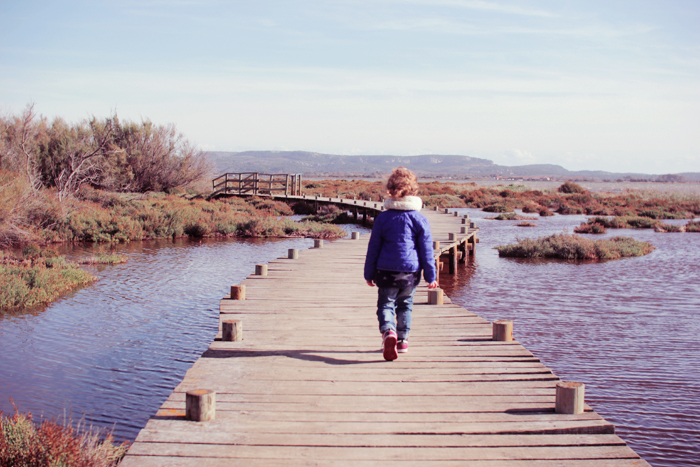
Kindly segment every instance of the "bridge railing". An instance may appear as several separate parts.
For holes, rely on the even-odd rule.
[[[213,186],[213,191],[212,196],[223,194],[240,195],[270,195],[301,196],[301,192],[302,174],[267,174],[255,172],[245,172],[241,173],[225,173],[212,180]]]

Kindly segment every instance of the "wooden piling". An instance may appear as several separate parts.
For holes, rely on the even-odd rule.
[[[199,389],[186,392],[186,420],[201,422],[214,420],[215,418],[216,395],[215,391],[206,389]]]
[[[584,383],[578,382],[559,382],[556,387],[556,393],[555,412],[561,414],[581,414],[584,410],[584,397],[585,387]]]
[[[298,249],[289,249],[288,252],[288,259],[298,259]]]
[[[356,240],[358,240],[360,237],[360,232],[356,231],[353,231],[351,235],[351,239]]]
[[[467,228],[466,226],[462,226],[460,229],[460,233],[462,234],[466,234],[467,232]]]
[[[456,274],[457,269],[458,255],[457,250],[457,246],[455,245],[450,248],[449,253],[449,273],[452,274]]]
[[[492,333],[492,337],[494,341],[504,341],[508,342],[513,340],[513,322],[510,320],[498,320],[493,322]]]
[[[323,240],[321,239],[314,239],[314,248],[323,248]]]
[[[451,232],[448,235],[449,240],[452,241],[456,240],[456,234]]]
[[[255,275],[262,276],[267,276],[268,274],[268,268],[267,264],[257,264],[255,268]]]
[[[246,296],[245,291],[246,293],[246,287],[243,285],[232,285],[231,288],[230,299],[235,300],[245,300]]]
[[[242,321],[238,320],[227,320],[222,322],[222,340],[230,342],[233,341],[243,341],[242,332]]]
[[[428,289],[428,300],[429,304],[434,305],[443,305],[444,300],[443,295],[443,291],[440,287],[435,289]]]

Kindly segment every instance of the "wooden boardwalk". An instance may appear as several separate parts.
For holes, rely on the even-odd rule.
[[[268,276],[250,276],[245,280],[246,300],[221,300],[222,319],[242,319],[244,341],[224,342],[218,336],[140,433],[121,466],[292,466],[321,465],[362,467],[367,466],[469,465],[474,466],[649,466],[614,433],[614,427],[589,408],[581,415],[554,414],[555,386],[559,379],[519,342],[496,342],[491,339],[492,324],[445,299],[444,305],[427,305],[427,287],[420,286],[416,295],[409,352],[392,362],[383,361],[376,317],[376,289],[366,286],[362,271],[369,234],[357,240],[341,239],[300,253],[298,260],[283,258],[268,263]],[[204,388],[216,390],[216,419],[208,422],[185,421],[185,391]],[[435,240],[447,239],[449,232],[459,231],[460,218],[427,210]]]

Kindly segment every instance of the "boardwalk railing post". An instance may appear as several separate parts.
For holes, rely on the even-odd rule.
[[[555,412],[562,414],[581,414],[584,410],[584,399],[585,385],[580,382],[559,382],[556,387],[556,393]]]
[[[443,290],[439,288],[434,289],[428,289],[428,303],[432,305],[442,305],[444,301]]]
[[[298,259],[298,249],[289,249],[288,252],[288,259]]]
[[[256,264],[255,274],[261,276],[267,276],[268,274],[268,265],[266,264],[258,264],[257,266]]]
[[[210,421],[215,419],[216,391],[205,389],[186,391],[186,420],[202,422],[205,421]]]
[[[238,320],[227,320],[222,322],[222,340],[227,342],[236,341],[243,341],[242,332],[242,321]]]
[[[321,239],[314,239],[314,248],[323,248],[323,240]]]
[[[235,300],[245,300],[245,296],[246,288],[244,285],[234,285],[232,286],[231,287],[231,292],[230,299]]]
[[[467,228],[466,226],[462,226],[460,229],[460,233],[462,234],[466,234],[467,232]]]
[[[456,240],[456,234],[454,233],[449,233],[448,236],[449,240],[452,241]]]
[[[512,331],[513,333],[513,321],[509,320],[498,320],[493,322],[492,335],[494,341],[513,341]]]
[[[360,237],[360,232],[356,231],[353,231],[351,235],[351,238],[354,240],[358,240]]]
[[[454,217],[458,217],[459,215],[460,214],[456,211],[454,211]]]

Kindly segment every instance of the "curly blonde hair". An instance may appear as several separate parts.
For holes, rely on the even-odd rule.
[[[404,167],[398,167],[393,170],[391,175],[388,180],[386,186],[388,195],[393,198],[401,198],[407,196],[413,196],[417,195],[419,187],[417,180],[417,176],[411,171]]]

